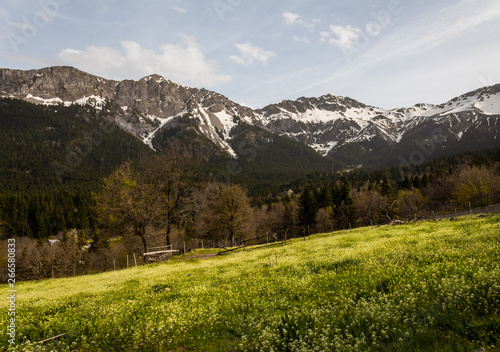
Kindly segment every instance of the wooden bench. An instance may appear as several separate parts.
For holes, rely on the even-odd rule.
[[[175,250],[173,249],[173,245],[171,243],[171,245],[155,247],[148,248],[146,252],[143,253],[143,254],[149,262],[153,262],[162,261],[171,257],[175,254],[176,254],[180,252],[179,250]]]

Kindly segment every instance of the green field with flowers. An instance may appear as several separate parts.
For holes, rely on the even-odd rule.
[[[296,239],[288,244],[204,259],[187,259],[88,276],[17,284],[16,347],[7,347],[7,299],[0,300],[2,350],[32,351],[370,351],[471,351],[485,346],[487,352],[500,349],[500,215],[402,225],[360,229],[312,236],[310,240]],[[67,335],[44,343],[34,343],[60,334]],[[7,296],[7,286],[1,285],[2,293]]]

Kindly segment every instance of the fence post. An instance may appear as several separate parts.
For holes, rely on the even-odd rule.
[[[370,220],[371,225],[372,231],[373,229],[373,222],[371,218]]]
[[[129,266],[129,256],[127,253],[127,269]]]
[[[352,232],[351,223],[350,221],[349,224],[350,234]]]
[[[137,266],[137,262],[135,252],[133,252],[134,258],[135,266]]]
[[[114,257],[113,260],[114,269],[116,272],[116,265]]]
[[[184,240],[183,242],[183,246],[184,252],[183,252],[185,255],[186,251],[186,244]]]
[[[472,220],[472,213],[471,204],[469,201],[469,204],[470,216]]]
[[[332,222],[330,224],[331,226],[332,234],[333,236],[334,232]]]

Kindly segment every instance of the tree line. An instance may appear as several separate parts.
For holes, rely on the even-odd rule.
[[[1,230],[4,237],[28,237],[37,239],[43,241],[50,237],[57,235],[68,229],[91,229],[95,228],[96,222],[94,207],[95,202],[93,193],[89,191],[79,192],[75,192],[67,190],[61,190],[59,191],[53,191],[37,193],[10,193],[0,194],[0,217],[3,223]]]

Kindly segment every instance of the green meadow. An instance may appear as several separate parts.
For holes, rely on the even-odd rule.
[[[6,334],[8,322],[8,299],[0,300],[0,348],[5,351],[316,351],[474,351],[483,346],[487,352],[500,350],[500,215],[424,222],[394,226],[371,227],[312,236],[306,239],[295,239],[284,245],[278,245],[204,259],[193,258],[73,278],[17,283],[16,320],[16,346],[9,345]],[[65,336],[42,343],[38,342],[61,334]],[[1,291],[6,298],[8,287],[2,284]]]

